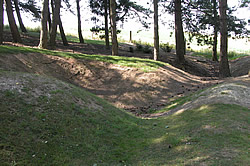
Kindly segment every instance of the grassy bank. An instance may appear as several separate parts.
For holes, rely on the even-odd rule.
[[[101,55],[78,54],[66,52],[61,52],[57,51],[49,50],[34,48],[25,47],[5,46],[0,46],[0,54],[16,54],[21,53],[25,54],[30,53],[38,53],[48,55],[58,56],[71,58],[84,59],[94,60],[101,61],[128,67],[132,67],[137,68],[145,72],[147,72],[155,70],[160,67],[162,67],[169,64],[161,62],[148,59],[144,59],[131,57],[109,56]]]
[[[2,71],[0,74],[1,85],[0,90],[0,137],[1,141],[0,146],[0,162],[4,165],[153,165],[247,165],[250,161],[248,151],[250,147],[249,142],[250,110],[236,105],[225,105],[221,104],[213,105],[205,105],[193,110],[189,110],[177,115],[173,115],[156,119],[140,119],[114,107],[105,101],[75,86],[50,78],[27,74],[6,72]]]

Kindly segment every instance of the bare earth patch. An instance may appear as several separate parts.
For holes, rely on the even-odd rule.
[[[222,81],[207,77],[201,77],[192,75],[170,65],[163,67],[151,72],[146,73],[134,68],[121,66],[104,62],[81,59],[66,58],[54,56],[29,53],[31,54],[5,55],[0,55],[0,69],[10,71],[27,72],[50,76],[79,86],[107,100],[120,108],[126,109],[136,114],[139,113],[147,113],[148,110],[161,108],[167,104],[170,98],[183,96],[218,83]]]

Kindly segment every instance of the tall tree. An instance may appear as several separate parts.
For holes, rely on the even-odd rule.
[[[213,24],[214,29],[214,33],[213,44],[213,49],[212,60],[214,61],[218,61],[217,54],[217,47],[218,31],[219,31],[218,28],[219,30],[217,23],[218,25],[218,17],[217,8],[217,4],[216,0],[212,0],[213,6],[213,13],[214,21],[213,19],[214,23],[214,26]]]
[[[111,21],[112,37],[112,54],[113,56],[117,56],[118,54],[118,44],[117,37],[116,22],[116,0],[110,0],[110,13]]]
[[[177,61],[179,64],[183,64],[185,62],[184,53],[184,48],[185,50],[184,43],[185,45],[184,39],[184,35],[182,21],[182,17],[181,4],[181,0],[175,0],[174,4],[175,8],[175,33],[176,45],[176,49]]]
[[[23,23],[22,18],[20,13],[19,4],[18,0],[14,0],[14,4],[17,17],[19,22],[20,28],[22,32],[26,33],[27,31]]]
[[[49,27],[49,32],[51,32],[52,24],[51,15],[50,6],[48,6],[48,17],[47,22],[48,20],[48,27],[49,25],[48,29]],[[54,2],[52,1],[51,1],[52,3]],[[52,9],[53,11],[53,8]]]
[[[223,78],[225,77],[229,77],[231,76],[229,67],[227,51],[228,47],[228,35],[227,18],[227,12],[226,14],[227,8],[227,0],[219,0],[220,18],[220,32],[221,36],[220,53],[220,57],[219,72],[219,76]]]
[[[217,62],[217,43],[218,33],[220,28],[219,23],[220,25],[218,14],[218,8],[219,10],[218,4],[219,4],[217,0],[194,0],[190,1],[184,0],[184,4],[182,8],[184,14],[183,15],[183,20],[186,28],[190,33],[189,32],[190,37],[189,40],[190,42],[194,36],[197,40],[199,45],[211,45],[213,48],[213,55],[212,59]],[[240,37],[247,36],[249,33],[246,28],[246,22],[242,19],[237,18],[233,13],[236,11],[236,8],[226,8],[228,9],[227,13],[228,33],[230,33],[236,37]],[[212,27],[214,31],[211,33],[209,32]]]
[[[52,0],[53,3],[54,1],[54,12],[52,12],[52,22],[50,36],[49,45],[50,43],[51,48],[55,48],[56,46],[56,42],[57,28],[58,24],[59,26],[60,16],[61,0]]]
[[[59,13],[59,24],[58,22],[59,27],[60,35],[64,46],[68,46],[69,45],[64,31],[63,25],[61,19],[60,14]],[[52,32],[51,22],[49,21],[51,21],[50,16],[50,10],[48,7],[49,11],[48,9],[49,15],[48,19],[49,25],[49,31]],[[54,2],[55,1],[51,0],[52,15],[53,15],[55,6],[54,7]]]
[[[106,49],[109,49],[110,46],[109,41],[109,30],[108,26],[109,28],[108,23],[108,0],[104,0],[104,13],[105,27],[105,39]]]
[[[158,0],[153,0],[154,8],[154,60],[156,60],[157,61],[159,57],[159,34],[158,19]]]
[[[64,31],[63,25],[61,19],[60,15],[59,17],[59,28],[62,41],[64,46],[68,46],[69,45]]]
[[[13,13],[11,0],[5,0],[6,9],[8,18],[8,20],[11,31],[13,39],[13,42],[16,42],[21,43],[22,42],[19,31],[18,30],[15,19]]]
[[[4,43],[3,42],[3,35],[4,21],[4,11],[3,4],[3,0],[0,0],[0,44]]]
[[[79,2],[80,4],[80,0],[76,0],[77,10],[78,25],[78,34],[80,42],[80,43],[84,43],[84,40],[82,35],[81,22],[80,6]]]
[[[128,18],[136,19],[136,21],[139,21],[143,26],[147,28],[148,26],[147,19],[148,19],[151,12],[150,10],[140,5],[137,5],[136,2],[134,2],[130,0],[117,0],[116,9],[116,21],[120,21],[124,22]],[[106,48],[109,49],[109,33],[108,18],[110,17],[108,11],[108,10],[110,7],[110,0],[89,0],[90,6],[92,13],[96,14],[97,15],[104,16],[105,26],[105,34]],[[98,21],[100,20],[98,19],[96,19],[95,16],[93,20]]]
[[[43,0],[43,6],[41,20],[41,25],[40,40],[39,47],[42,48],[46,49],[48,46],[48,28],[47,24],[48,20],[48,16],[49,0]]]

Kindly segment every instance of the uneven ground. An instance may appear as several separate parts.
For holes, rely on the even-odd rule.
[[[222,80],[218,78],[218,64],[200,57],[186,56],[188,64],[181,67],[174,64],[174,54],[162,54],[162,60],[170,64],[148,72],[136,68],[99,61],[80,58],[71,58],[53,55],[49,52],[21,51],[17,48],[0,46],[0,63],[0,121],[1,125],[0,132],[0,163],[4,165],[55,165],[151,165],[221,165],[225,166],[232,165],[249,165],[249,142],[250,126],[249,113],[250,79],[248,75],[250,57],[241,58],[231,62],[232,78]],[[59,44],[58,51],[65,51],[74,53],[103,54],[108,55],[109,51],[105,50],[104,46],[84,44],[70,43],[72,45],[66,48]],[[121,55],[147,58],[152,55],[136,52],[131,54],[126,50],[129,46],[125,45],[120,50]],[[36,46],[37,39],[27,37],[24,44],[18,46]],[[114,107],[105,101],[92,94],[93,93],[108,101],[119,108],[123,108],[145,119],[134,116]],[[127,64],[129,60],[138,63],[144,61],[137,59],[125,59]],[[150,67],[155,62],[147,62]],[[5,45],[14,45],[9,42],[5,42]]]
[[[88,92],[84,91],[83,89],[56,79],[27,73],[23,73],[0,71],[0,125],[0,165],[98,165],[118,165],[145,166],[166,165],[170,166],[183,165],[206,165],[239,166],[237,165],[247,166],[250,158],[249,153],[249,136],[250,132],[249,109],[240,106],[219,104],[214,105],[202,103],[202,106],[172,115],[162,117],[155,119],[144,119],[133,116],[121,110],[114,107],[105,101]],[[235,82],[231,84],[225,84],[226,90],[230,87],[234,87],[233,92],[243,89],[244,91],[244,86]],[[215,91],[222,95],[228,95],[230,91],[209,88],[208,91]],[[205,90],[202,95],[196,94],[201,97],[211,97],[211,94],[207,94]],[[238,93],[238,98],[245,97],[243,93]],[[249,87],[247,94],[249,97]]]
[[[178,69],[174,61],[174,54],[161,52],[161,60],[173,65],[167,65],[151,72],[145,72],[138,69],[104,62],[82,59],[67,58],[36,53],[23,53],[7,55],[0,54],[0,69],[5,70],[28,72],[51,76],[70,83],[80,86],[112,103],[117,107],[125,109],[136,114],[145,114],[161,108],[168,104],[175,98],[181,97],[219,83],[224,81],[218,79],[218,63],[209,60],[201,57],[186,56],[187,64]],[[81,44],[71,42],[69,47],[65,47],[59,42],[57,50],[75,53],[98,54],[110,55],[110,50],[106,50],[104,45],[88,44]],[[231,68],[233,76],[239,76],[249,73],[246,71],[250,70],[249,63],[249,56],[231,62]],[[120,50],[120,55],[131,57],[150,58],[153,54],[144,54],[140,52],[128,52],[128,45],[122,44]],[[33,37],[25,36],[29,39],[24,40],[24,45],[17,44],[20,46],[30,46],[34,47],[38,45],[38,40]],[[6,42],[7,45],[13,45],[9,42]]]

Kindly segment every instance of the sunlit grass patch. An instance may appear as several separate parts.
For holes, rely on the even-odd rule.
[[[200,56],[204,57],[208,59],[212,59],[212,51],[208,49],[204,49],[199,51],[195,51],[190,55],[195,56]],[[234,51],[230,51],[229,53],[228,51],[228,58],[229,60],[233,60],[238,58],[246,56],[250,56],[250,52],[244,53],[238,53]],[[220,54],[218,51],[218,57],[217,57],[219,60],[219,54]]]
[[[226,165],[246,165],[249,161],[248,147],[250,147],[247,142],[248,138],[250,120],[249,118],[250,110],[234,105],[229,105],[218,104],[214,105],[205,105],[198,108],[186,111],[178,115],[173,115],[161,118],[156,122],[158,127],[155,127],[155,137],[151,140],[152,142],[151,146],[142,154],[145,160],[141,160],[139,165]],[[156,155],[152,155],[153,152]],[[242,117],[247,116],[249,117]]]
[[[0,46],[0,54],[13,54],[24,53],[22,54],[31,53],[38,53],[48,55],[59,56],[63,57],[85,59],[101,61],[119,65],[129,67],[137,68],[145,72],[149,72],[169,64],[162,62],[156,61],[148,59],[144,59],[131,57],[115,56],[96,55],[82,54],[77,54],[66,52],[62,52],[50,50],[41,49],[25,47],[4,46]]]

